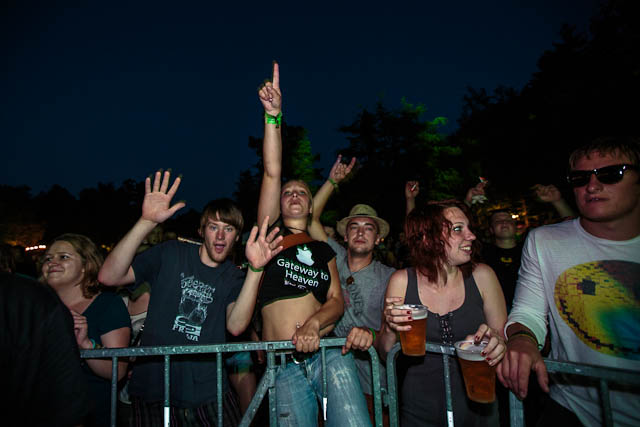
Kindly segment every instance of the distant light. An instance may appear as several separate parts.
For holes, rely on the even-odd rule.
[[[519,215],[517,214],[512,214],[511,217],[512,215],[512,219],[514,219],[514,220],[519,218]]]
[[[46,245],[37,245],[33,246],[25,248],[25,251],[39,250],[43,250],[46,249]]]

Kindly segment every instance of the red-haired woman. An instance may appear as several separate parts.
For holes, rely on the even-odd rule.
[[[385,355],[396,342],[396,332],[410,330],[410,326],[403,324],[411,319],[405,310],[394,309],[394,304],[422,304],[429,308],[426,337],[427,341],[450,345],[459,340],[489,341],[484,355],[489,365],[496,365],[502,358],[506,349],[502,332],[507,317],[505,300],[495,273],[486,265],[473,262],[473,243],[476,238],[470,229],[466,206],[454,201],[434,203],[412,211],[407,217],[404,229],[411,256],[412,267],[396,271],[390,278],[386,295],[383,318],[385,325],[377,346]],[[446,412],[442,356],[428,352],[424,357],[401,357],[398,365],[406,367],[406,375],[401,388],[401,426],[445,425],[447,419]],[[461,375],[457,363],[450,363],[454,420],[455,426],[487,425],[498,421],[494,405],[475,404],[467,399]]]

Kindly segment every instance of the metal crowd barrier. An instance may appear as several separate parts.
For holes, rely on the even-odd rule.
[[[603,417],[603,424],[608,427],[613,426],[612,412],[609,395],[609,383],[622,383],[640,387],[640,372],[611,368],[606,368],[590,365],[556,361],[548,359],[544,359],[548,373],[563,373],[594,378],[599,380],[599,387]],[[400,350],[400,344],[398,343],[388,352],[386,363],[390,426],[399,427],[398,393],[395,366],[395,360]],[[454,427],[449,365],[451,356],[455,356],[455,347],[426,342],[426,352],[442,354],[444,370],[445,396],[448,427]],[[510,426],[515,427],[524,427],[524,414],[523,403],[513,393],[509,391],[509,408]]]
[[[289,341],[269,341],[265,342],[230,343],[211,345],[198,345],[147,347],[134,347],[114,349],[80,350],[81,358],[111,358],[112,362],[110,423],[112,427],[116,427],[117,397],[117,368],[118,358],[131,357],[164,356],[164,425],[169,427],[170,395],[170,366],[171,356],[180,355],[212,353],[216,353],[217,381],[217,405],[218,425],[223,425],[222,396],[223,360],[222,353],[263,350],[267,352],[267,364],[265,372],[257,387],[256,393],[241,421],[240,426],[249,426],[268,391],[269,398],[269,420],[272,427],[278,425],[276,400],[275,380],[277,367],[276,356],[280,356],[280,363],[285,363],[285,353],[276,355],[276,351],[296,349]],[[380,372],[378,362],[378,355],[372,346],[368,351],[372,362],[372,378],[374,398],[375,426],[382,427],[382,399],[380,387]],[[327,403],[326,354],[326,347],[343,347],[346,338],[323,338],[320,342],[320,346],[323,376],[322,381],[323,406]]]

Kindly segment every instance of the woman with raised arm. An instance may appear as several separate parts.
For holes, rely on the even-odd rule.
[[[406,220],[405,233],[413,267],[396,271],[391,277],[388,285],[383,316],[384,325],[381,335],[376,343],[381,354],[386,354],[396,342],[396,333],[412,329],[404,323],[411,319],[406,310],[394,308],[398,304],[421,304],[428,307],[426,341],[451,345],[460,340],[489,341],[483,356],[490,365],[496,365],[503,357],[506,348],[502,333],[506,318],[506,305],[502,291],[494,272],[486,265],[473,262],[475,235],[470,231],[467,207],[462,202],[451,201],[432,203],[411,211]],[[407,369],[401,389],[400,422],[402,426],[439,426],[447,423],[442,355],[429,353],[422,357],[399,356],[398,365]],[[494,405],[475,404],[467,399],[458,364],[454,361],[450,365],[454,421],[455,426],[483,426],[497,423],[497,412]]]
[[[98,280],[98,272],[103,262],[103,257],[93,242],[85,236],[76,234],[64,234],[54,239],[49,246],[42,260],[41,280],[53,288],[72,315],[77,344],[80,349],[91,349],[103,347],[112,348],[128,347],[131,329],[129,315],[121,297],[114,292],[104,291]],[[111,359],[87,359],[83,365],[88,381],[94,407],[86,426],[108,426],[110,418],[110,398],[112,363]],[[122,379],[126,372],[126,362],[120,357],[118,365],[118,379]]]
[[[334,251],[324,242],[314,241],[306,233],[312,202],[310,189],[304,181],[294,180],[281,184],[282,151],[281,131],[282,99],[279,83],[279,64],[273,63],[273,80],[261,87],[258,94],[265,111],[265,124],[263,150],[264,170],[258,209],[258,221],[262,222],[267,216],[272,226],[278,226],[284,238],[282,252],[267,264],[258,298],[258,305],[263,321],[262,340],[292,340],[297,352],[286,356],[286,363],[278,367],[276,379],[277,406],[279,426],[312,426],[318,423],[318,401],[322,399],[322,366],[319,348],[320,338],[328,333],[343,313],[343,303]],[[360,388],[352,354],[341,355],[341,348],[326,350],[327,385],[328,399],[322,402],[323,415],[329,426],[363,426],[370,425],[367,407]]]

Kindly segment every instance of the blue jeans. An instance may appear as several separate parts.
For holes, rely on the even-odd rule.
[[[322,402],[322,364],[320,350],[299,364],[291,362],[279,367],[276,374],[276,385],[277,407],[279,425],[295,427],[302,426],[316,426],[318,421],[318,402]],[[351,353],[342,356],[340,348],[326,349],[327,385],[327,420],[324,424],[328,427],[337,426],[351,426],[356,427],[371,426],[367,405],[359,381],[353,357]]]

